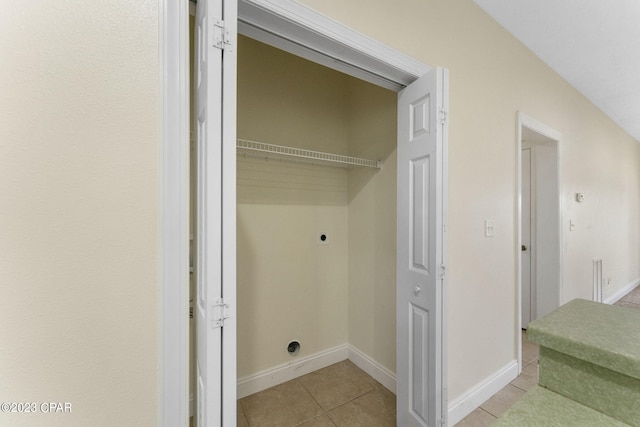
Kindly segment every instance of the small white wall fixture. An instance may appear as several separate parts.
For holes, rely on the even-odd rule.
[[[516,166],[518,197],[516,212],[516,222],[517,236],[515,248],[517,263],[516,275],[517,291],[517,347],[519,372],[522,370],[522,344],[521,340],[522,316],[522,263],[521,259],[522,235],[522,148],[532,147],[534,153],[537,145],[540,151],[538,162],[532,161],[532,169],[545,167],[549,170],[554,182],[543,182],[544,188],[538,185],[534,191],[541,192],[546,191],[544,205],[540,200],[536,207],[536,196],[532,196],[532,211],[541,212],[539,221],[551,221],[543,226],[532,225],[532,233],[537,234],[532,239],[533,263],[538,265],[531,267],[536,270],[533,276],[539,281],[542,276],[549,286],[537,289],[535,307],[538,314],[548,312],[550,307],[559,306],[562,300],[563,231],[562,227],[564,207],[562,200],[561,146],[562,134],[548,126],[525,114],[517,112]],[[532,180],[535,180],[535,171],[532,171]]]

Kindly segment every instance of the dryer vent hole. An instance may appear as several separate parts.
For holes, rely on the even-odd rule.
[[[287,348],[287,352],[291,355],[294,356],[298,354],[300,350],[300,343],[297,341],[292,341],[288,344]]]
[[[329,244],[329,237],[328,233],[324,231],[320,231],[317,235],[317,244],[320,245],[325,245]]]

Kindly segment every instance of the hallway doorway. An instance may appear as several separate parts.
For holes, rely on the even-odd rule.
[[[528,323],[550,312],[560,306],[562,299],[562,220],[560,151],[561,143],[561,134],[553,129],[522,113],[518,113],[518,138],[517,142],[518,188],[519,199],[518,210],[518,263],[519,313],[520,329],[526,329]],[[521,361],[521,342],[518,357]]]

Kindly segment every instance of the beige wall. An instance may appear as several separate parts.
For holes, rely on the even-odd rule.
[[[293,360],[286,350],[290,340],[299,340],[301,344],[300,358],[345,343],[347,339],[347,257],[348,253],[347,212],[347,172],[343,169],[240,157],[238,161],[238,229],[237,233],[238,309],[238,376],[242,378]],[[238,51],[238,137],[268,143],[346,154],[348,139],[347,79],[340,74],[241,36]],[[328,233],[330,245],[317,245],[319,231]]]
[[[640,202],[640,145],[625,133],[469,0],[452,2],[403,0],[396,2],[377,0],[367,3],[365,12],[361,2],[354,0],[301,0],[304,4],[430,65],[447,67],[450,71],[449,254],[448,316],[447,321],[449,398],[454,399],[516,358],[515,305],[516,248],[515,235],[516,180],[515,159],[516,111],[521,111],[560,131],[564,138],[561,150],[565,209],[564,302],[576,297],[590,297],[592,284],[592,260],[598,256],[604,259],[605,276],[609,270],[614,280],[608,295],[640,276],[638,222]],[[496,237],[484,239],[482,222],[486,219],[496,220]],[[572,193],[585,192],[587,202],[577,205],[571,201]],[[568,232],[568,218],[576,218],[577,231]]]
[[[0,8],[0,172],[0,324],[0,402],[71,402],[71,414],[0,414],[1,426],[71,426],[156,425],[157,407],[158,180],[157,156],[158,102],[158,13],[156,1],[38,1],[18,2],[2,0]]]
[[[349,150],[351,155],[384,161],[382,169],[354,168],[349,170],[349,304],[348,308],[349,330],[349,343],[357,348],[392,372],[396,372],[396,184],[397,167],[396,148],[397,95],[393,92],[351,78],[349,89]]]

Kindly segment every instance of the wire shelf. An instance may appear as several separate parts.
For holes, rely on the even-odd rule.
[[[381,169],[381,162],[376,160],[372,160],[355,157],[296,148],[246,140],[238,139],[237,144],[238,154],[248,154],[252,156],[262,158],[266,160],[271,159],[288,159],[321,164],[326,164],[334,166],[348,167],[353,166],[369,167]]]

